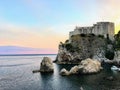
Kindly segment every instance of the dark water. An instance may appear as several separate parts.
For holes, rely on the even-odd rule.
[[[84,89],[85,90],[120,90],[120,72],[114,72],[112,71],[108,68],[104,69],[103,71],[98,74],[92,75],[80,75],[64,76],[64,77],[59,75],[59,73],[60,69],[65,68],[70,69],[71,65],[60,65],[54,64],[54,66],[55,70],[53,74],[48,74],[34,73],[33,75],[32,70],[40,69],[38,68],[43,57],[43,56],[47,56],[45,55],[39,55],[35,56],[0,56],[0,90],[80,90],[81,85]],[[114,81],[110,81],[103,78],[108,76],[113,76],[116,80]],[[56,56],[55,55],[46,55],[48,56],[54,60]]]

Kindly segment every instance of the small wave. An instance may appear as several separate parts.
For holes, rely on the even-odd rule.
[[[28,63],[26,64],[20,64],[8,65],[0,65],[0,67],[10,67],[19,66],[28,65],[32,63]]]

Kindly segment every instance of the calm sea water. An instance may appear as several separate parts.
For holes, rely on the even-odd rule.
[[[0,90],[80,90],[81,85],[84,89],[85,90],[120,90],[120,72],[115,72],[111,71],[108,67],[101,72],[97,74],[93,75],[80,75],[64,76],[64,77],[59,75],[59,73],[60,69],[65,68],[69,70],[70,69],[72,65],[60,65],[54,64],[54,66],[55,70],[53,74],[48,74],[34,73],[33,75],[32,71],[40,68],[40,63],[42,59],[44,56],[48,56],[54,60],[56,56],[57,55],[38,55],[34,56],[0,56]],[[116,80],[114,81],[108,81],[103,78],[109,76],[114,76]]]

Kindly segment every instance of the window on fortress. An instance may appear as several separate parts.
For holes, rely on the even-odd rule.
[[[97,26],[97,30],[98,29],[101,27]]]

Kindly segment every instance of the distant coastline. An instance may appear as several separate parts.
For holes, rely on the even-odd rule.
[[[43,54],[41,55],[48,54],[57,54],[57,50],[53,49],[43,48],[33,48],[29,47],[15,46],[0,46],[0,56],[9,56],[13,55],[11,56],[16,55],[14,56],[18,55],[16,56],[25,55],[38,55]]]
[[[39,56],[48,55],[58,55],[56,54],[0,54],[0,56],[38,56],[41,55]]]

